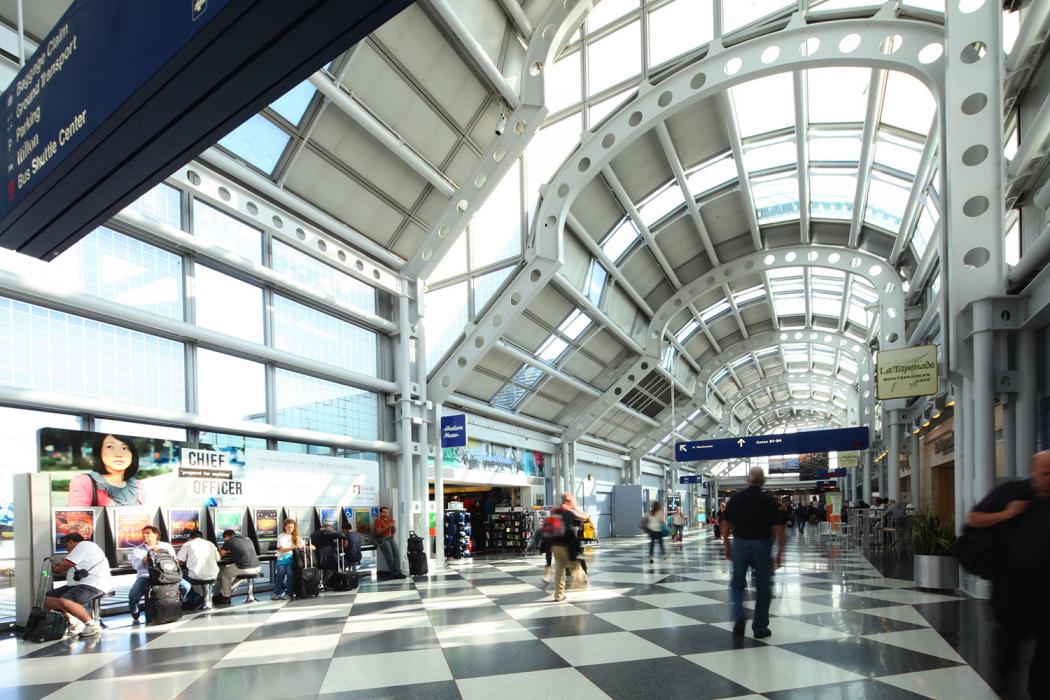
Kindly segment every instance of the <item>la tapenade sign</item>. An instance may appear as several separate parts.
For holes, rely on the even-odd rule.
[[[926,345],[879,352],[877,364],[877,398],[882,400],[932,395],[939,391],[938,347],[934,345]]]

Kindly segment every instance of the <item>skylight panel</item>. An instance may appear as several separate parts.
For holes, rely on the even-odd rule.
[[[750,363],[751,359],[750,355],[744,355],[737,358],[731,362],[731,367],[735,370],[741,367]]]
[[[491,398],[490,403],[494,406],[508,410],[512,410],[527,392],[524,388],[518,386],[512,383],[507,383]]]
[[[874,162],[895,170],[906,173],[914,177],[919,165],[923,145],[913,140],[898,136],[881,129],[877,135]]]
[[[603,0],[594,7],[587,16],[587,29],[590,34],[607,25],[639,7],[639,0]]]
[[[945,10],[945,0],[903,0],[903,5],[906,7],[912,7],[940,12],[943,13]]]
[[[1010,227],[1005,236],[1004,249],[1004,261],[1009,265],[1016,265],[1019,261],[1021,256],[1020,233],[1020,223],[1018,217]]]
[[[738,307],[742,307],[746,304],[758,299],[764,299],[766,295],[765,288],[761,285],[757,285],[734,294],[734,301]]]
[[[768,357],[772,355],[776,355],[778,352],[777,346],[772,346],[756,351],[755,355],[760,358]]]
[[[849,321],[865,328],[869,327],[869,313],[866,309],[866,305],[860,302],[853,297],[850,301],[848,309],[848,317]]]
[[[810,173],[810,212],[812,216],[820,218],[848,220],[852,218],[857,181],[857,172],[855,168],[811,168]]]
[[[796,2],[791,0],[714,0],[722,3],[723,23],[723,33],[728,33],[762,19],[779,10],[795,6]]]
[[[575,309],[560,325],[558,330],[567,337],[572,340],[576,340],[587,328],[591,322],[590,318],[579,309]]]
[[[635,21],[588,46],[588,66],[590,94],[595,94],[640,73],[641,69],[641,38],[640,21]]]
[[[526,204],[532,209],[535,205],[540,186],[546,182],[553,174],[579,140],[581,132],[581,119],[579,114],[563,119],[540,130],[529,143],[526,152]]]
[[[731,88],[730,91],[740,135],[744,138],[784,128],[794,126],[794,96],[792,76],[789,71],[749,81]]]
[[[587,298],[596,306],[600,304],[601,299],[605,284],[607,280],[608,273],[605,269],[596,259],[592,259],[590,265],[586,287],[584,291]]]
[[[744,163],[748,171],[758,171],[778,167],[797,164],[797,150],[794,137],[788,136],[752,143],[744,147]]]
[[[669,372],[672,370],[675,356],[675,348],[669,344],[664,350],[662,358],[662,367]]]
[[[899,231],[910,192],[910,183],[882,172],[872,171],[870,177],[865,221],[895,233]]]
[[[648,21],[649,31],[649,64],[655,66],[706,43],[712,39],[714,33],[712,8],[711,3],[698,0],[674,0],[674,1],[650,13]]]
[[[797,218],[799,214],[799,196],[797,171],[766,176],[751,178],[751,186],[757,217],[760,223],[769,223]]]
[[[544,343],[537,352],[537,357],[545,362],[552,363],[563,353],[568,346],[568,342],[555,335],[551,335]]]
[[[1019,34],[1020,26],[1020,11],[1004,12],[1002,23],[1002,48],[1005,54],[1010,54]]]
[[[867,108],[871,70],[866,68],[842,67],[811,68],[807,73],[808,116],[810,123],[843,123],[864,122]]]
[[[840,359],[840,369],[846,370],[848,372],[855,375],[858,368],[858,364],[851,356],[843,355]]]
[[[581,55],[580,51],[575,51],[554,62],[546,73],[544,82],[546,106],[553,113],[578,102],[582,99]]]
[[[692,196],[697,197],[704,193],[722,186],[737,179],[738,175],[736,164],[731,154],[724,154],[708,161],[695,168],[692,172],[687,175],[687,185]]]
[[[593,128],[619,107],[624,101],[628,95],[628,91],[623,91],[601,101],[596,103],[590,107],[588,115],[590,128]]]
[[[882,3],[875,0],[816,0],[815,2],[811,2],[810,7],[811,10],[820,12],[838,10],[862,8],[878,8]]]
[[[623,255],[639,237],[639,235],[632,221],[626,216],[601,245],[602,249],[613,262],[618,262]]]
[[[822,162],[858,162],[860,157],[862,132],[858,130],[842,131],[824,131],[811,128],[809,132],[809,158],[811,163]]]
[[[888,74],[881,118],[881,122],[924,136],[929,133],[935,111],[935,100],[929,90],[916,78],[902,72],[892,71]]]
[[[724,314],[728,313],[731,307],[727,299],[722,299],[700,312],[701,317],[704,322],[709,324]]]
[[[245,122],[221,139],[218,144],[260,170],[268,174],[273,172],[290,138],[286,132],[259,114],[255,114]]]
[[[803,315],[805,312],[805,299],[801,292],[791,293],[778,294],[774,296],[774,308],[778,316],[784,316]]]
[[[684,325],[675,335],[677,341],[684,344],[695,332],[699,330],[699,323],[694,319],[692,319]]]
[[[309,81],[303,81],[269,105],[275,112],[285,118],[294,126],[298,126],[316,90]]]
[[[937,220],[939,216],[935,206],[927,195],[925,202],[918,219],[911,241],[912,246],[918,259],[922,257],[936,227]]]
[[[650,227],[668,214],[683,205],[685,201],[682,190],[673,178],[668,185],[654,194],[639,207],[639,212],[644,223]]]
[[[835,358],[835,351],[818,346],[814,346],[812,349],[813,361],[825,364],[834,364]]]

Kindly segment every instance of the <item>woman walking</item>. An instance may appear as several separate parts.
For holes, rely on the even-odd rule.
[[[667,558],[666,552],[663,540],[667,532],[667,526],[662,510],[658,501],[654,501],[648,514],[645,519],[645,529],[650,538],[649,547],[649,562],[654,563],[653,555],[656,542],[659,542],[661,557]]]

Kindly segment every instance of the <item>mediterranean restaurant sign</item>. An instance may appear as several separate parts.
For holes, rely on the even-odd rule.
[[[938,347],[933,344],[878,352],[877,371],[877,399],[882,400],[932,395],[939,391]]]

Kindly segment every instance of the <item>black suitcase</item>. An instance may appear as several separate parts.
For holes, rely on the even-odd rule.
[[[35,603],[31,610],[24,629],[23,636],[24,640],[35,643],[40,643],[62,639],[68,627],[68,620],[64,614],[43,607],[43,599],[51,587],[51,565],[52,561],[50,557],[44,558],[40,584],[38,588]]]
[[[408,552],[409,572],[411,576],[423,576],[428,574],[428,563],[426,554],[422,552],[412,552]]]
[[[424,550],[423,547],[423,538],[419,537],[414,531],[411,531],[407,539],[407,551],[409,554],[414,553],[418,553],[422,554]]]
[[[183,608],[178,583],[154,585],[149,587],[146,595],[144,608],[147,625],[164,624],[170,623],[181,619]]]
[[[350,591],[357,588],[359,584],[359,575],[355,572],[350,572],[345,570],[344,556],[343,552],[338,552],[338,570],[332,573],[327,584],[327,588],[333,591],[340,592]]]
[[[294,596],[300,599],[319,596],[321,584],[321,571],[314,565],[312,549],[308,546],[297,552],[296,562],[298,565],[295,570],[294,581]]]

